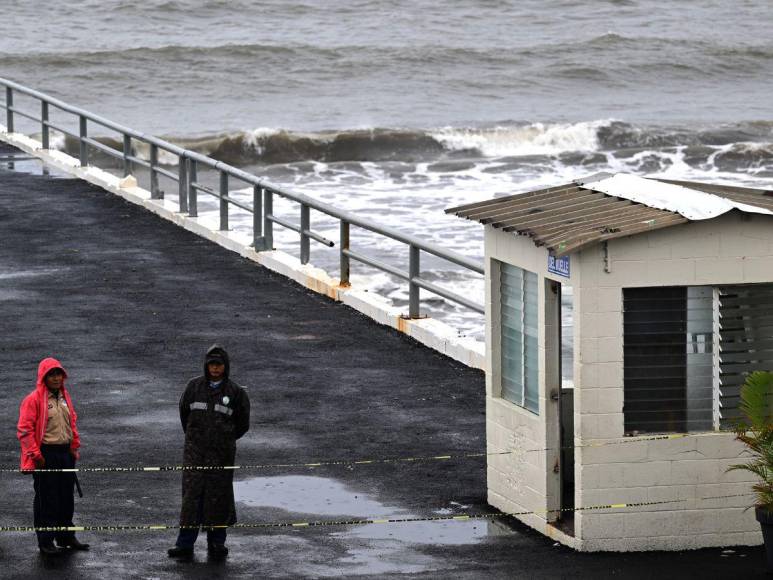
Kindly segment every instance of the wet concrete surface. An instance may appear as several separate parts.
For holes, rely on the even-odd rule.
[[[81,466],[169,465],[181,462],[182,438],[176,404],[187,379],[200,373],[203,353],[215,340],[226,346],[232,357],[232,378],[249,388],[253,411],[250,431],[239,444],[237,462],[245,464],[282,463],[475,452],[484,450],[484,375],[442,356],[340,304],[332,302],[99,189],[79,181],[10,171],[0,166],[0,352],[4,387],[0,392],[0,463],[11,468],[19,466],[15,428],[20,400],[33,386],[38,361],[49,354],[60,358],[68,370],[83,441]],[[764,575],[762,548],[714,549],[678,553],[578,554],[511,520],[471,520],[287,529],[231,530],[228,542],[232,552],[225,563],[208,562],[202,537],[193,563],[170,562],[164,553],[176,536],[170,531],[81,533],[93,550],[51,562],[40,558],[33,534],[0,532],[2,578],[279,578],[283,577],[542,578],[752,578]],[[236,473],[237,510],[241,523],[306,521],[372,517],[414,517],[487,512],[484,460],[254,470]],[[80,478],[86,497],[76,500],[76,523],[85,525],[176,524],[180,502],[180,473],[83,473]],[[1,473],[2,525],[32,525],[32,484],[28,475]]]

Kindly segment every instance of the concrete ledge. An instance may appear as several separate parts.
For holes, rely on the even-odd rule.
[[[44,164],[98,186],[135,204],[140,205],[159,216],[288,278],[311,290],[352,307],[380,323],[391,327],[410,336],[425,345],[471,367],[485,370],[485,343],[466,337],[460,337],[455,329],[437,320],[427,318],[412,320],[403,318],[401,310],[393,306],[389,300],[379,295],[350,287],[342,287],[337,279],[331,277],[323,270],[310,265],[302,265],[298,259],[282,251],[255,252],[250,245],[250,236],[229,231],[219,231],[216,220],[198,217],[194,218],[177,212],[178,204],[172,201],[151,199],[150,192],[137,186],[134,178],[120,178],[96,167],[81,167],[78,160],[60,151],[43,149],[41,143],[19,133],[7,133],[5,127],[0,124],[0,140],[40,159]]]

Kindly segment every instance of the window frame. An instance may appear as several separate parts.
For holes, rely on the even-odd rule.
[[[540,276],[536,273],[503,261],[496,260],[499,272],[499,354],[500,381],[499,388],[499,397],[539,417],[539,373],[540,369],[539,350],[539,336],[540,332],[539,317],[540,304],[539,293],[539,282]],[[516,289],[517,295],[507,291],[508,287]],[[516,350],[508,350],[508,345],[515,346]]]

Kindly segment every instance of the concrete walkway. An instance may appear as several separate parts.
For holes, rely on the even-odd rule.
[[[15,431],[19,401],[33,386],[38,361],[46,355],[58,356],[67,368],[84,444],[81,467],[179,464],[182,439],[176,405],[186,379],[201,372],[203,352],[216,341],[231,352],[233,379],[248,386],[253,408],[252,429],[239,444],[239,464],[280,463],[479,452],[484,450],[484,376],[438,354],[340,304],[332,302],[103,191],[79,181],[9,171],[0,165],[0,352],[4,387],[0,392],[0,456],[6,468],[19,465]],[[516,522],[496,519],[269,530],[232,530],[228,539],[232,554],[225,564],[208,563],[202,540],[194,563],[169,562],[164,551],[173,543],[175,533],[153,531],[82,533],[93,549],[52,563],[39,558],[33,534],[0,532],[2,578],[48,577],[54,570],[60,578],[426,577],[431,578],[754,578],[764,573],[762,549],[704,550],[685,553],[579,554],[557,545]],[[236,472],[239,522],[282,522],[487,512],[484,459],[308,468],[277,468]],[[180,502],[180,475],[173,473],[81,474],[85,497],[76,501],[76,523],[85,525],[176,524]],[[32,483],[28,476],[4,472],[0,475],[1,525],[31,525]]]

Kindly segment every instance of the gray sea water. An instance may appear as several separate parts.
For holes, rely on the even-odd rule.
[[[482,256],[480,227],[442,214],[446,207],[559,183],[604,170],[772,188],[773,182],[773,1],[594,0],[590,1],[311,0],[299,1],[94,0],[51,3],[0,1],[0,75],[48,93],[123,124],[176,141],[300,191],[474,257]],[[480,278],[433,260],[426,261],[427,276],[463,294],[483,301]],[[353,248],[405,267],[403,248],[367,234],[353,233]],[[406,287],[392,278],[355,265],[355,280],[405,304]],[[480,336],[481,318],[431,299],[425,306],[469,334]],[[311,260],[336,274],[337,253],[314,247]],[[337,223],[314,215],[314,229],[336,240]],[[288,232],[278,236],[279,246],[297,254],[296,236]],[[297,222],[297,207],[281,203],[278,211]],[[249,216],[235,219],[236,228],[248,228]]]

